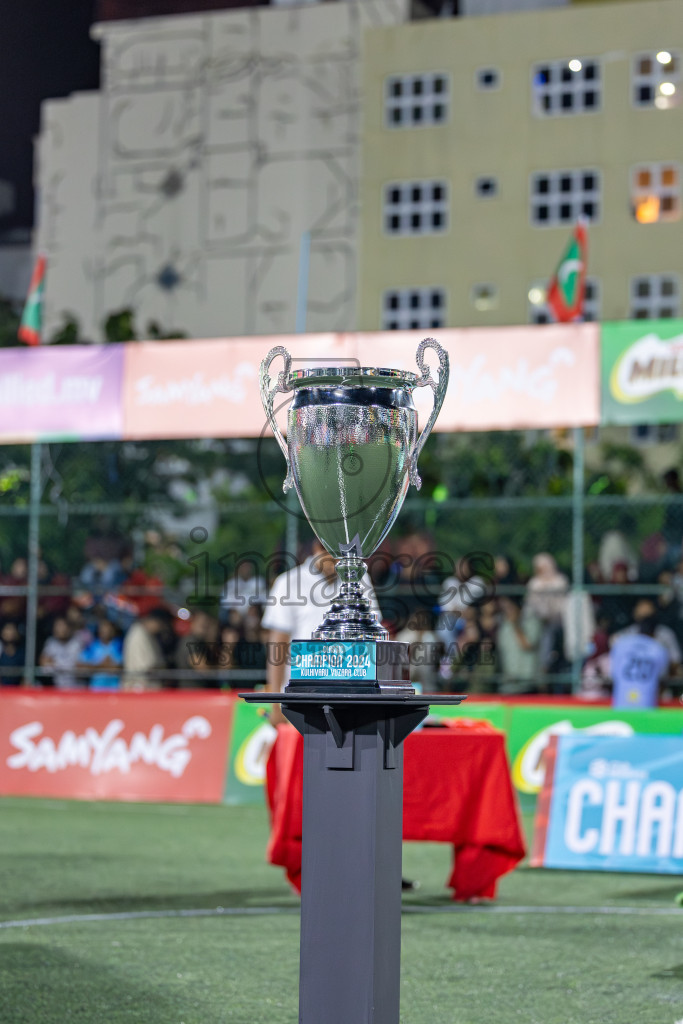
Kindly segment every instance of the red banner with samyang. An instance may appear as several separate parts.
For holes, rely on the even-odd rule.
[[[51,797],[77,799],[221,803],[223,794],[234,697],[193,691],[185,694],[29,694],[4,691],[0,697],[0,795]]]

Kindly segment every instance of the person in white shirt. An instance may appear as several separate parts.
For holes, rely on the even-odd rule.
[[[289,644],[292,639],[310,639],[314,630],[320,626],[333,600],[339,593],[341,582],[335,571],[335,560],[316,538],[313,543],[311,556],[299,565],[277,577],[271,588],[261,624],[268,631],[267,648],[266,691],[281,692],[289,680]],[[363,591],[379,619],[379,608],[367,573],[362,580]],[[271,720],[274,724],[285,721],[278,706],[273,709]]]
[[[262,627],[268,630],[267,647],[266,692],[281,692],[289,679],[289,646],[292,639],[310,639],[314,630],[320,626],[330,605],[339,592],[341,582],[335,571],[335,560],[316,538],[313,543],[311,556],[299,565],[277,577],[273,583],[262,621]],[[367,574],[362,579],[363,592],[379,621],[380,612],[370,580]],[[271,712],[270,723],[275,726],[286,722],[279,704],[275,704]],[[419,883],[403,878],[401,891],[412,891],[418,887]]]
[[[150,676],[150,672],[164,667],[164,657],[158,638],[163,628],[163,619],[152,610],[131,625],[124,639],[123,648],[123,664],[124,668],[123,689],[129,691],[160,690],[161,686],[160,682]]]
[[[80,639],[72,634],[69,624],[65,618],[58,616],[53,623],[52,634],[45,642],[40,658],[40,666],[52,669],[54,688],[62,690],[86,689],[86,683],[85,679],[77,680],[74,671],[79,661],[82,650],[82,645]]]

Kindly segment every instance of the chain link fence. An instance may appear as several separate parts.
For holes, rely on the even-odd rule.
[[[394,527],[370,566],[381,611],[393,634],[412,643],[415,679],[426,688],[496,692],[600,693],[604,680],[594,671],[612,636],[652,611],[672,657],[668,690],[680,692],[677,670],[683,638],[683,573],[680,564],[683,533],[683,497],[675,468],[679,450],[634,444],[626,429],[619,438],[612,429],[609,442],[578,432],[520,432],[433,436],[421,457],[422,490],[411,490]],[[3,447],[0,452],[0,673],[2,684],[114,687],[125,677],[124,642],[133,626],[156,619],[151,635],[152,663],[140,675],[146,687],[245,687],[264,682],[267,652],[259,618],[271,579],[298,559],[312,535],[296,501],[282,497],[283,460],[274,440],[259,441],[106,442]],[[36,553],[37,591],[29,575],[31,543]]]

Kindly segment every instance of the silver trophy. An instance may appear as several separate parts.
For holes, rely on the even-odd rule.
[[[262,362],[260,372],[261,397],[270,424],[288,465],[283,491],[295,488],[308,521],[327,551],[335,557],[342,588],[314,635],[322,662],[313,666],[325,672],[325,643],[387,641],[389,632],[380,625],[361,587],[368,557],[377,549],[397,517],[410,484],[420,488],[417,460],[442,406],[448,383],[448,355],[434,339],[426,338],[419,344],[416,357],[420,375],[400,370],[369,367],[319,367],[291,370],[291,354],[282,346],[274,347]],[[418,435],[417,413],[413,401],[414,388],[431,386],[435,402],[424,430]],[[286,441],[275,419],[274,400],[279,393],[291,394]],[[439,359],[438,381],[434,379],[424,359],[427,348],[433,349]],[[343,653],[351,658],[349,669],[359,669],[354,660],[363,658],[352,645]],[[280,356],[285,365],[274,380],[270,375],[270,364]],[[359,680],[359,676],[333,675],[318,678]],[[306,676],[296,676],[293,661],[292,680]]]

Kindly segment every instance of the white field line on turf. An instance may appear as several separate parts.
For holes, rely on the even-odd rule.
[[[118,912],[0,921],[0,930],[14,928],[33,927],[79,923],[129,921],[148,919],[244,916],[289,915],[300,913],[298,907],[273,907],[217,908]],[[663,907],[575,906],[501,906],[481,905],[471,906],[455,904],[439,906],[403,905],[403,913],[423,914],[462,913],[507,914],[545,914],[623,916],[673,916],[683,917],[683,910],[676,907]]]

